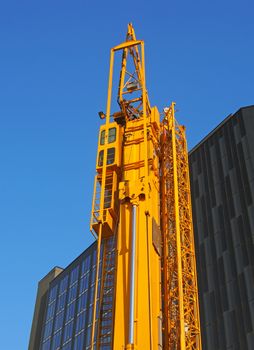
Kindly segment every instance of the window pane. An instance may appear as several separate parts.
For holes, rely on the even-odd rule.
[[[66,296],[66,292],[65,292],[58,297],[57,312],[58,312],[63,309],[64,309],[65,305]]]
[[[104,145],[105,143],[105,130],[103,130],[101,131],[100,140],[100,145]]]
[[[93,310],[93,305],[91,305],[88,310],[87,320],[88,326],[92,324]]]
[[[107,165],[113,164],[115,160],[115,148],[109,148],[107,152]]]
[[[83,310],[87,307],[88,294],[87,292],[83,294],[82,295],[78,300],[78,312],[79,312]]]
[[[63,341],[64,342],[65,342],[72,337],[73,329],[73,321],[69,323],[65,326]]]
[[[71,272],[70,280],[70,284],[73,284],[76,280],[77,282],[78,278],[79,266],[76,266]]]
[[[89,277],[89,276],[87,273],[85,276],[80,279],[80,288],[79,292],[80,294],[84,291],[88,289]]]
[[[84,339],[84,333],[81,333],[81,334],[75,337],[74,348],[74,350],[81,350],[83,349]]]
[[[73,285],[72,286],[69,291],[68,299],[68,303],[69,303],[75,299],[77,295],[77,288],[78,284],[76,283]]]
[[[51,336],[52,331],[53,327],[53,319],[51,320],[47,323],[46,323],[44,331],[44,335],[43,339],[45,340],[46,339],[50,336]]]
[[[47,312],[46,321],[53,317],[54,315],[56,303],[56,301],[55,301],[49,305],[48,308]]]
[[[62,332],[60,330],[59,332],[55,334],[53,338],[52,345],[51,349],[53,350],[57,350],[60,349],[61,335]]]
[[[104,152],[102,149],[99,153],[98,162],[98,166],[102,166],[103,164],[103,160]]]
[[[68,275],[64,277],[63,280],[62,279],[60,283],[59,294],[60,294],[64,292],[67,288],[68,284]]]
[[[111,207],[112,195],[112,185],[110,184],[108,185],[106,185],[104,193],[104,208],[109,208]]]
[[[62,348],[62,350],[71,350],[71,345],[72,345],[70,341],[67,345],[66,343]]]
[[[108,143],[111,143],[115,141],[116,139],[116,128],[114,127],[115,128],[110,128],[109,130],[108,139]],[[104,138],[105,140],[105,136],[104,134]]]
[[[93,254],[92,255],[92,267],[90,265],[90,271],[91,269],[92,268],[96,267],[97,255],[97,251],[94,250]]]
[[[85,312],[82,312],[82,313],[78,315],[76,323],[76,333],[78,334],[81,330],[85,328],[85,316],[86,316]]]
[[[50,340],[49,340],[43,344],[42,349],[43,350],[49,350],[50,348]]]
[[[50,292],[49,298],[49,302],[52,302],[55,298],[56,300],[57,289],[58,285],[57,285],[51,289]]]
[[[83,262],[82,261],[81,272],[81,276],[82,276],[90,270],[91,256],[89,255],[86,257],[85,258]]]
[[[54,331],[56,331],[58,330],[62,327],[63,323],[64,313],[63,311],[57,315],[55,319]]]
[[[69,306],[68,304],[66,315],[66,321],[68,321],[73,318],[74,318],[75,302],[72,302]]]
[[[90,345],[91,339],[91,327],[89,327],[86,331],[85,338],[86,340],[86,344],[84,345],[89,346]]]

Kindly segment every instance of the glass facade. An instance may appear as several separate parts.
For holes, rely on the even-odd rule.
[[[51,282],[49,289],[45,315],[44,320],[40,350],[79,350],[90,349],[91,345],[91,332],[94,297],[94,290],[96,270],[96,258],[97,248],[96,243],[94,243],[65,269],[64,271]],[[100,290],[100,279],[99,286],[98,290]]]

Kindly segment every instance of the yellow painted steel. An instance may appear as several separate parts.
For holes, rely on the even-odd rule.
[[[188,170],[188,157],[184,129],[176,124],[174,116],[174,103],[166,112],[162,123],[157,108],[150,105],[146,88],[145,73],[144,42],[136,39],[133,27],[129,23],[125,42],[111,49],[107,107],[105,124],[100,129],[92,212],[91,219],[91,230],[98,243],[91,349],[136,349],[201,350],[197,285]],[[123,52],[117,98],[121,110],[111,115],[111,107],[114,61],[118,51]],[[114,267],[108,264],[110,249],[115,253]],[[116,132],[115,139],[110,138],[114,128]],[[99,266],[103,255],[101,277]]]
[[[162,176],[161,193],[161,197],[164,201],[161,214],[163,241],[163,288],[164,312],[165,341],[164,346],[165,349],[196,350],[202,349],[200,328],[198,294],[194,241],[194,237],[192,223],[192,215],[187,146],[185,134],[185,128],[177,124],[175,119],[174,102],[166,111],[162,124],[161,146],[162,156],[162,163],[161,170]]]
[[[99,226],[97,242],[97,252],[96,269],[95,286],[94,297],[93,316],[92,323],[91,346],[91,350],[93,350],[95,346],[95,334],[97,329],[98,322],[96,321],[97,315],[96,316],[97,310],[97,306],[99,302],[98,297],[98,291],[99,271],[101,251],[101,247],[103,231],[103,223],[104,203],[104,199],[107,168],[107,158],[105,155],[103,159],[101,179],[100,184],[99,207],[99,211],[98,222]],[[107,138],[110,120],[111,95],[111,93],[108,94],[107,105],[106,117],[105,130],[105,145],[107,145]],[[114,61],[114,56],[112,50],[111,51],[110,65],[109,78],[108,91],[112,90],[113,69]],[[94,230],[91,226],[91,230],[93,234]],[[94,211],[92,215],[94,218]],[[94,203],[93,206],[94,209]]]
[[[152,137],[148,136],[147,143],[147,152],[145,151],[144,130],[144,122],[141,118],[127,122],[125,132],[123,175],[123,180],[119,187],[120,191],[119,195],[121,202],[118,244],[118,255],[116,287],[114,334],[114,349],[119,349],[136,345],[137,349],[141,348],[150,349],[158,349],[161,340],[161,302],[160,279],[160,257],[152,241],[153,233],[152,235],[153,225],[159,228],[159,195],[158,158],[153,159],[155,148]],[[137,205],[137,224],[135,286],[135,311],[134,344],[128,344],[129,319],[129,302],[130,294],[129,285],[130,261],[131,223],[131,208],[133,204]],[[148,123],[146,130],[146,134],[152,134],[151,123]],[[159,122],[159,114],[156,110],[158,122]],[[144,160],[147,153],[147,162]],[[148,170],[146,174],[146,162]]]

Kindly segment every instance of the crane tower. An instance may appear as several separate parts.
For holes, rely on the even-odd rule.
[[[187,147],[184,127],[177,124],[175,117],[175,103],[171,104],[169,108],[165,108],[162,119],[157,107],[150,107],[146,86],[144,50],[144,42],[136,39],[133,27],[129,23],[126,39],[123,43],[111,49],[107,105],[106,113],[100,112],[100,117],[105,120],[99,131],[97,158],[91,221],[91,230],[97,241],[97,263],[92,324],[91,349],[118,350],[124,349],[151,350],[159,349],[172,350],[201,350],[201,341],[195,256],[190,191]],[[120,75],[117,96],[118,110],[111,112],[113,83],[114,59],[118,52],[122,53]]]

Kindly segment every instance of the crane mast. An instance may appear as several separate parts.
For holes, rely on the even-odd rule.
[[[136,39],[133,27],[129,23],[125,42],[111,49],[107,105],[106,114],[100,112],[100,116],[106,123],[100,127],[90,230],[97,240],[97,264],[94,291],[94,304],[92,322],[91,349],[136,349],[201,350],[198,297],[190,191],[187,147],[184,127],[178,125],[175,120],[174,103],[165,110],[162,122],[157,107],[150,107],[146,86],[145,72],[144,41]],[[111,113],[114,63],[115,56],[118,52],[122,53],[121,67],[117,98],[119,110]]]

